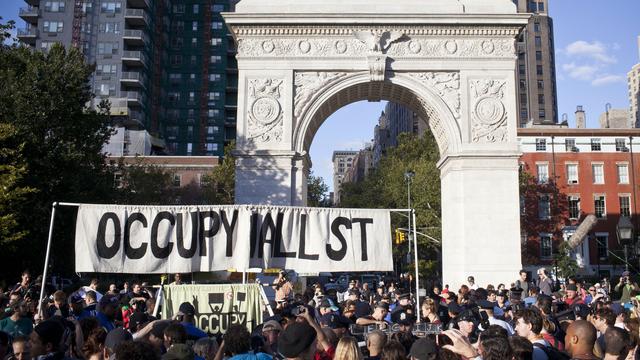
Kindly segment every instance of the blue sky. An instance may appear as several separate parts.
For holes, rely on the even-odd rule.
[[[640,33],[640,22],[637,17],[640,12],[640,0],[614,0],[605,2],[593,0],[551,0],[550,11],[554,21],[559,114],[568,113],[570,126],[575,126],[574,113],[577,105],[583,105],[587,114],[587,126],[597,128],[597,117],[604,111],[606,103],[611,103],[614,108],[628,108],[626,74],[634,64],[640,62],[637,37]],[[327,119],[316,135],[310,151],[314,173],[324,177],[326,182],[332,187],[331,157],[334,150],[357,149],[373,138],[373,128],[385,103],[360,102],[343,107]],[[18,9],[26,5],[23,0],[0,0],[0,15],[4,22],[11,19],[16,20],[18,27],[23,27],[25,23],[18,18]]]

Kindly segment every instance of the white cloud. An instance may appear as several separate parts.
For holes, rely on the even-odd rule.
[[[570,57],[577,57],[590,58],[600,63],[607,64],[613,64],[617,62],[616,57],[608,53],[607,46],[601,42],[595,41],[591,43],[583,40],[578,40],[568,45],[563,53]],[[615,49],[615,43],[612,47]]]
[[[627,81],[625,77],[618,75],[611,75],[605,74],[600,76],[599,76],[591,82],[593,86],[601,86],[616,83],[624,83]]]
[[[562,65],[563,70],[567,73],[570,78],[581,80],[588,81],[592,79],[595,75],[599,69],[599,67],[595,65],[577,65],[573,62],[571,63]]]

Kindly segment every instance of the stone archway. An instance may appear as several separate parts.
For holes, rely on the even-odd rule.
[[[441,157],[443,260],[444,282],[453,286],[461,285],[468,275],[474,275],[480,284],[512,282],[521,266],[518,182],[518,148],[516,135],[515,38],[527,21],[527,16],[518,15],[511,0],[429,0],[400,0],[393,2],[378,0],[353,0],[346,4],[333,0],[300,2],[295,0],[242,0],[236,7],[237,12],[224,15],[238,46],[239,85],[238,89],[236,203],[305,205],[306,179],[310,165],[308,151],[316,131],[327,117],[338,108],[358,100],[389,100],[407,105],[420,113],[427,121],[438,142]]]

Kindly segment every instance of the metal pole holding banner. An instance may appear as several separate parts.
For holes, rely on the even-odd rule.
[[[420,300],[419,289],[419,273],[418,252],[417,241],[416,218],[416,214],[415,209],[412,212],[412,216],[414,244],[414,248],[415,270],[416,294],[416,312],[418,319],[420,316],[419,312],[420,308],[420,303],[419,298]]]
[[[52,210],[50,222],[50,226],[48,236],[46,252],[44,266],[42,278],[42,283],[40,291],[40,295],[38,305],[38,314],[41,319],[43,314],[42,304],[44,297],[46,286],[47,273],[51,247],[53,230],[56,210],[59,202],[54,202],[52,205]]]

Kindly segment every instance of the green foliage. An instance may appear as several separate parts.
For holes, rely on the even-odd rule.
[[[441,239],[441,217],[440,172],[437,168],[436,164],[440,157],[439,151],[435,139],[431,133],[427,132],[422,138],[411,134],[401,134],[398,138],[399,146],[390,150],[380,161],[378,167],[370,172],[364,181],[357,183],[346,183],[342,185],[341,206],[357,208],[381,208],[402,209],[407,208],[407,183],[405,179],[405,173],[410,170],[415,173],[410,186],[411,190],[411,206],[416,212],[416,226],[419,231],[436,239]],[[439,251],[439,245],[426,237],[418,235],[418,241],[420,265],[420,271],[430,277],[434,277]],[[398,214],[392,214],[392,228],[407,228],[407,218]],[[400,258],[406,255],[409,246],[394,246],[394,257]]]
[[[150,205],[159,205],[174,204],[178,202],[179,189],[173,186],[173,174],[156,165],[145,163],[143,157],[136,157],[133,163],[127,163],[121,158],[117,166],[117,173],[120,179],[120,186],[118,190],[118,197],[117,202],[123,204]]]
[[[235,147],[235,142],[232,142],[225,147],[223,161],[213,169],[211,173],[207,174],[203,178],[202,199],[208,204],[219,205],[234,204],[235,200],[235,159],[232,152]]]
[[[561,278],[567,279],[569,277],[576,275],[579,268],[577,262],[571,255],[571,250],[569,246],[568,242],[564,242],[558,247],[558,251],[554,255],[554,262],[557,267],[558,271],[557,276]]]
[[[57,201],[98,203],[111,201],[113,186],[113,177],[106,165],[104,156],[101,152],[102,146],[111,134],[107,109],[103,106],[97,111],[86,106],[92,98],[89,80],[94,68],[85,63],[83,55],[76,49],[67,50],[57,44],[47,53],[33,51],[25,47],[13,46],[0,46],[0,124],[11,127],[14,155],[23,165],[15,164],[19,170],[12,186],[17,193],[9,195],[22,199],[11,207],[11,218],[15,221],[11,234],[19,234],[22,238],[16,246],[3,254],[4,261],[0,264],[0,271],[9,274],[18,272],[25,267],[41,268],[47,236],[52,202]],[[52,257],[54,261],[69,258],[69,249],[73,249],[73,238],[75,217],[68,213],[57,218]],[[64,260],[63,264],[69,271],[73,262]]]
[[[330,199],[328,193],[329,188],[322,177],[313,175],[313,172],[311,172],[308,177],[307,182],[307,206],[314,207],[330,207],[331,205]]]

